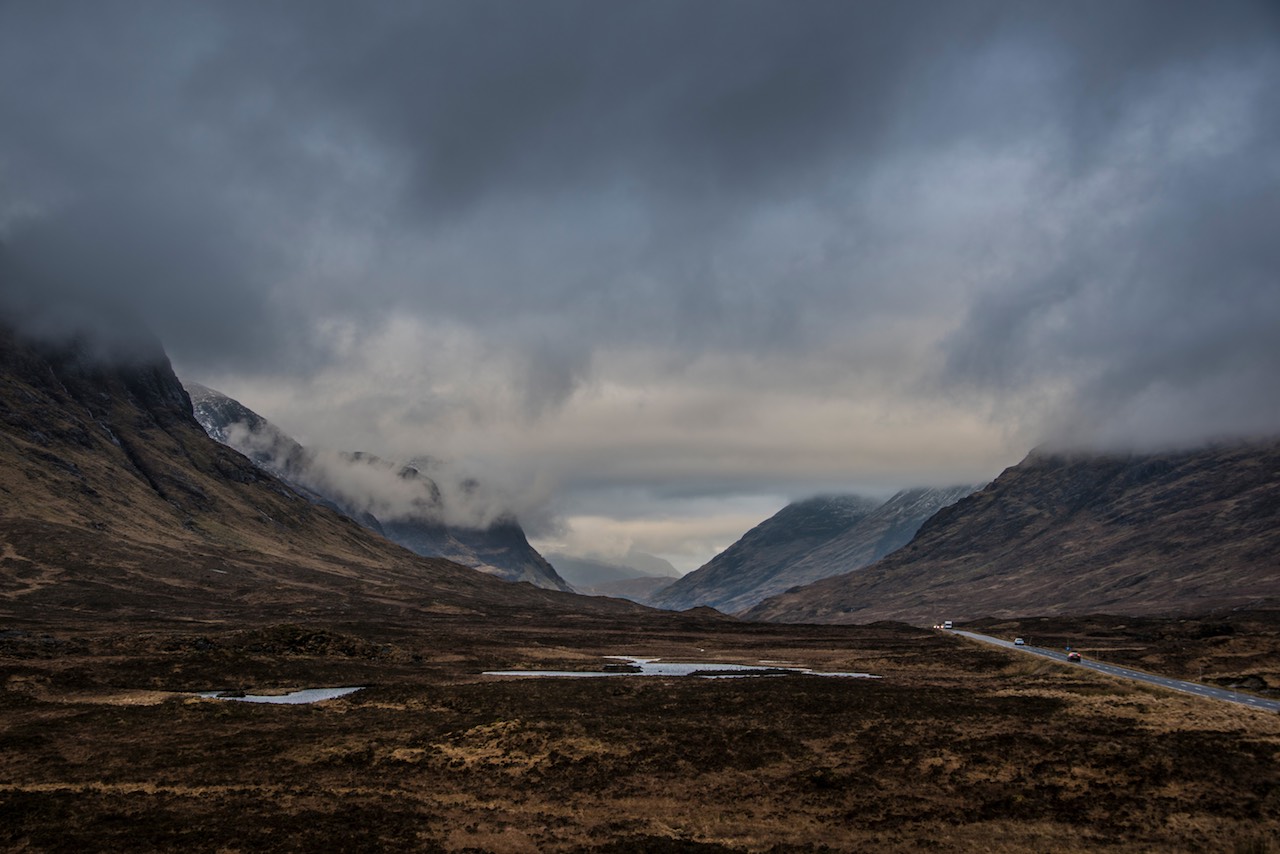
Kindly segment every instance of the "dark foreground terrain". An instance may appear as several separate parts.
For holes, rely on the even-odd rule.
[[[167,626],[113,632],[71,627],[51,632],[14,624],[0,634],[0,848],[23,851],[157,850],[208,851],[850,851],[1275,851],[1280,837],[1280,716],[1136,686],[937,633],[890,624],[855,627],[773,626],[683,616],[563,619],[541,623],[442,615],[410,625],[270,626],[240,630]],[[528,667],[596,669],[608,653],[720,662],[788,661],[821,670],[870,671],[882,680],[801,676],[717,680],[652,678],[530,679],[485,677],[485,669]],[[348,697],[310,706],[271,706],[202,699],[180,692],[226,688],[265,691],[340,685],[370,686]]]

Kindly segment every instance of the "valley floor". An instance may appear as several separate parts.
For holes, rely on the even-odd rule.
[[[0,846],[26,851],[920,851],[1275,851],[1280,834],[1280,716],[1127,684],[935,632],[888,624],[859,627],[775,626],[660,615],[610,620],[490,620],[445,616],[415,625],[274,626],[242,630],[164,626],[108,631],[95,627],[0,626]],[[788,662],[819,670],[872,672],[878,680],[798,676],[713,680],[686,678],[529,679],[485,677],[484,670],[523,668],[597,669],[606,654],[726,663]],[[366,690],[315,705],[257,705],[193,697],[189,692],[229,688],[261,692],[363,684]]]

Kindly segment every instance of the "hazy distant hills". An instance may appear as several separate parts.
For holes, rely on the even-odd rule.
[[[643,576],[599,584],[581,591],[590,595],[609,596],[630,600],[639,604],[652,605],[655,598],[676,579],[669,577]]]
[[[444,557],[511,582],[526,582],[542,588],[569,591],[573,589],[544,557],[532,547],[519,523],[510,517],[503,517],[482,528],[449,526],[426,517],[384,520],[380,527],[388,538],[421,555]]]
[[[281,478],[311,500],[336,510],[422,556],[445,558],[510,581],[525,581],[540,587],[564,591],[572,589],[529,543],[517,520],[501,513],[476,525],[448,524],[449,514],[462,515],[449,501],[464,505],[481,487],[471,480],[446,498],[439,484],[422,469],[430,470],[435,463],[425,458],[401,467],[367,453],[320,453],[307,449],[261,416],[219,391],[188,381],[194,414],[209,436],[243,453],[260,467]]]
[[[869,567],[771,598],[748,612],[749,618],[798,622],[864,623],[887,618],[925,624],[942,619],[1081,613],[1176,614],[1255,605],[1280,596],[1280,439],[1150,455],[1069,455],[1034,452],[984,489],[939,512],[923,526],[910,544]]]
[[[972,492],[974,487],[960,486],[942,489],[921,488],[901,491],[886,502],[855,496],[819,497],[791,504],[750,531],[707,564],[658,592],[650,601],[660,607],[682,610],[703,604],[730,614],[749,608],[768,597],[802,584],[860,568],[907,543],[924,521],[945,506]]]
[[[647,604],[656,592],[669,585],[679,577],[677,570],[668,562],[660,558],[632,550],[618,563],[558,553],[548,554],[548,559],[576,591],[597,595],[615,596]]]
[[[232,621],[326,617],[357,619],[436,613],[582,612],[625,613],[637,606],[508,584],[448,561],[423,558],[304,498],[238,453],[210,439],[193,417],[190,400],[157,344],[142,356],[135,346],[126,356],[81,342],[33,343],[0,326],[0,619],[65,624],[87,620],[169,620]]]

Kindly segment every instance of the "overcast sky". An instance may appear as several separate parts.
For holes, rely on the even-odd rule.
[[[634,545],[691,570],[790,499],[833,490],[884,494],[902,486],[987,481],[1039,443],[1144,448],[1280,430],[1280,10],[1276,2],[983,2],[756,2],[737,0],[188,3],[0,0],[0,239],[18,277],[3,282],[5,309],[36,325],[107,315],[67,306],[120,304],[156,330],[180,374],[233,395],[306,443],[406,458],[425,453],[457,460],[505,490],[542,546],[621,553]]]

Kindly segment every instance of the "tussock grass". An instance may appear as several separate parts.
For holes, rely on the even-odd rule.
[[[1232,851],[1238,845],[1271,845],[1280,805],[1280,717],[1179,695],[1149,693],[1033,658],[1004,661],[908,629],[721,625],[696,629],[654,622],[505,622],[446,616],[403,626],[287,625],[252,631],[147,632],[62,643],[10,646],[0,660],[0,723],[0,847],[32,850],[277,850],[285,837],[296,850],[673,851],[906,851],[1069,852]],[[787,660],[819,669],[879,670],[868,662],[893,663],[881,680],[499,679],[480,677],[480,670],[579,663],[636,650],[683,658],[700,646],[711,661]],[[67,698],[119,696],[131,681],[172,689],[195,677],[227,684],[368,684],[366,691],[312,707],[174,701],[150,705],[67,702]]]

